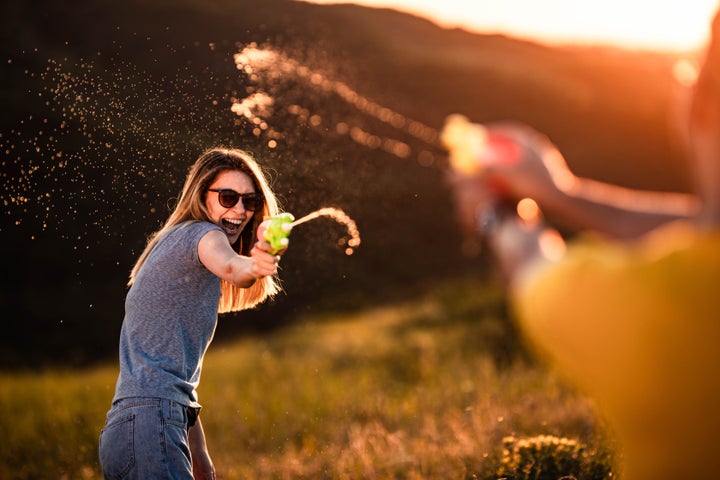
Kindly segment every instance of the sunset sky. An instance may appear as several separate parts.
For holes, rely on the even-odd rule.
[[[671,50],[680,51],[698,48],[703,45],[707,35],[709,22],[718,5],[719,0],[480,0],[308,0],[317,3],[353,3],[370,6],[389,7],[427,17],[444,26],[460,26],[469,30],[484,33],[500,33],[554,43],[600,43],[632,48]]]

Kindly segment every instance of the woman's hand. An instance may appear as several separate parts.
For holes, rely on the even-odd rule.
[[[280,257],[286,250],[282,250],[276,254],[270,253],[271,247],[266,241],[257,241],[250,252],[250,256],[238,255],[231,247],[225,234],[217,230],[212,230],[202,237],[198,246],[198,254],[201,262],[212,272],[220,278],[242,288],[247,288],[251,286],[260,278],[277,274]]]
[[[282,254],[286,251],[285,249],[275,254],[269,253],[272,251],[272,247],[267,241],[257,241],[250,252],[250,258],[252,262],[250,269],[252,275],[256,278],[273,275],[277,274],[279,262]]]
[[[521,277],[526,268],[532,264],[540,261],[547,262],[554,262],[560,260],[564,255],[566,246],[563,238],[556,230],[547,226],[541,220],[531,221],[524,220],[514,213],[507,212],[499,217],[493,228],[488,234],[488,242],[494,254],[501,272],[506,282],[511,283]]]
[[[545,136],[524,124],[507,122],[484,125],[489,138],[497,140],[488,148],[502,147],[491,154],[492,158],[477,160],[482,166],[476,175],[468,175],[450,170],[448,180],[454,198],[455,212],[463,234],[462,252],[467,256],[476,256],[480,250],[481,238],[490,233],[484,219],[493,214],[499,205],[512,205],[521,198],[530,197],[543,208],[561,205],[566,195],[564,190],[572,188],[576,180],[556,146]]]
[[[195,480],[215,480],[215,469],[207,448],[204,431],[200,418],[198,418],[195,424],[188,430],[188,439],[191,453],[193,476]]]
[[[215,472],[213,464],[206,450],[205,452],[193,456],[192,461],[194,480],[216,480]]]
[[[499,161],[486,164],[483,170],[483,177],[488,181],[501,187],[504,193],[516,199],[530,197],[542,205],[558,196],[559,191],[566,191],[572,188],[576,178],[568,167],[563,156],[555,145],[544,135],[526,125],[518,123],[498,123],[486,125],[489,136],[495,136],[507,139],[520,148],[520,154],[513,162],[505,162]]]

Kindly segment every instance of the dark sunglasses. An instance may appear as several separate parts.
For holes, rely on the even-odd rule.
[[[218,192],[218,201],[221,206],[225,208],[232,208],[242,199],[243,206],[246,210],[255,212],[262,209],[264,204],[264,198],[262,194],[254,192],[242,194],[230,189],[210,189],[207,191]]]

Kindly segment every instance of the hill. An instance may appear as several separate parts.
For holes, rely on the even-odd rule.
[[[594,480],[616,479],[612,438],[591,404],[554,374],[528,361],[521,345],[515,344],[508,324],[496,315],[497,291],[474,298],[466,294],[480,286],[463,280],[412,301],[338,316],[331,314],[306,317],[288,328],[213,345],[204,362],[200,399],[207,442],[219,479],[331,479],[464,478],[495,479],[517,474],[516,479],[555,479],[564,476]],[[39,374],[0,373],[0,408],[14,412],[12,421],[0,422],[0,477],[21,480],[100,478],[97,448],[98,435],[114,392],[117,368],[114,364],[84,369],[50,369]]]

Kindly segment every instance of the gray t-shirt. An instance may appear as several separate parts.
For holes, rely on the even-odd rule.
[[[209,231],[220,228],[212,223],[195,221],[180,224],[165,234],[152,250],[137,275],[126,297],[125,314],[120,336],[120,371],[114,399],[142,396],[169,399],[188,406],[199,407],[196,389],[199,383],[204,355],[213,337],[217,323],[220,292],[220,279],[208,270],[199,260],[198,251],[199,240]]]

